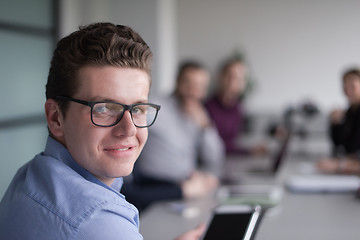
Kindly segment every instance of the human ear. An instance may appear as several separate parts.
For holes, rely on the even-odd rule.
[[[53,99],[48,99],[45,103],[45,113],[49,130],[54,137],[62,137],[63,135],[63,115],[61,111],[60,110],[58,103]]]

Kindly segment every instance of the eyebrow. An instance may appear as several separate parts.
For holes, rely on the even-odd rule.
[[[98,97],[89,98],[92,99],[89,101],[104,101],[109,102],[120,103],[122,102],[119,102],[113,99],[100,97],[96,96]],[[141,103],[147,103],[149,102],[148,99],[142,99],[144,100],[139,100],[134,103],[134,104]]]

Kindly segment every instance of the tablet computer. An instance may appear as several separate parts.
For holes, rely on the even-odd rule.
[[[207,240],[248,240],[253,239],[258,224],[261,211],[261,206],[239,205],[221,205],[215,209],[209,222],[208,227],[202,239]]]

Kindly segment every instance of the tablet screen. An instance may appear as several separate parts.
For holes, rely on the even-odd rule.
[[[250,212],[248,213],[219,213],[215,214],[204,237],[204,240],[239,240],[244,238],[246,233],[247,229],[252,217],[252,213]]]

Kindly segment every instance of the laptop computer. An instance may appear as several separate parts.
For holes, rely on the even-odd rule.
[[[269,159],[232,159],[236,162],[240,163],[247,160],[246,164],[250,164],[250,168],[237,171],[232,171],[225,179],[222,185],[221,191],[219,191],[219,197],[224,200],[225,203],[248,204],[257,204],[266,207],[271,207],[277,205],[282,196],[282,188],[276,185],[276,177],[281,167],[285,162],[291,135],[292,134],[288,131],[283,138],[278,140],[277,144],[274,151],[269,157]],[[261,164],[258,166],[251,166],[254,161]],[[263,163],[270,163],[267,165]],[[229,170],[234,170],[235,168]]]
[[[277,148],[275,150],[272,155],[270,155],[269,163],[271,163],[269,165],[255,166],[249,169],[248,171],[249,173],[260,174],[274,175],[277,174],[284,161],[286,158],[286,156],[289,144],[290,137],[291,133],[287,131],[282,139],[278,140],[277,144]]]
[[[257,159],[253,157],[245,157],[241,156],[231,157],[226,163],[222,183],[226,185],[235,184],[240,184],[244,182],[244,180],[251,178],[254,179],[259,179],[260,176],[275,178],[281,167],[285,162],[291,135],[289,131],[283,135],[284,137],[276,141],[276,146],[271,154],[264,158]]]

